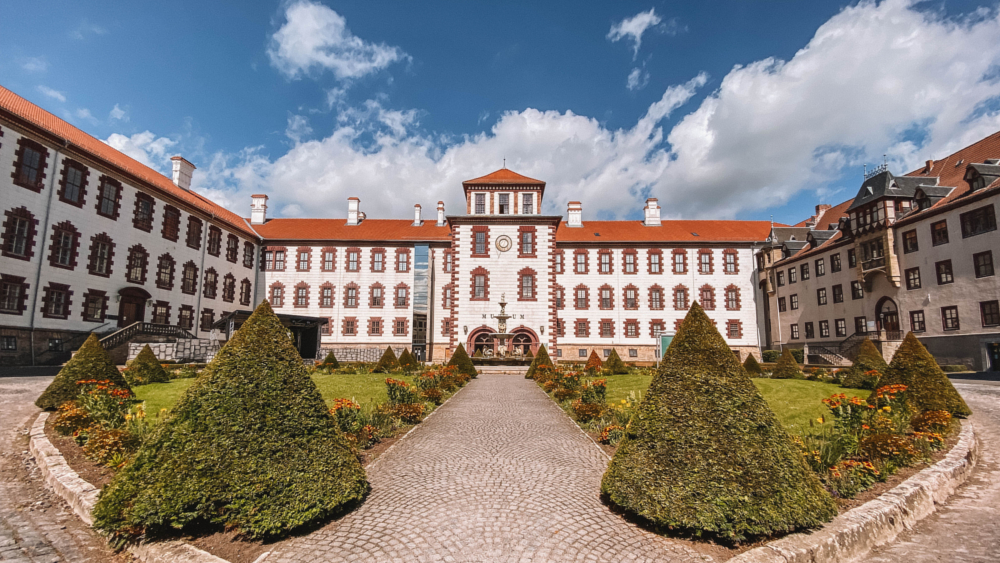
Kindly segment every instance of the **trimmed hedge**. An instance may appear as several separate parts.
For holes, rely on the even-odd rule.
[[[68,361],[41,395],[35,401],[36,406],[45,410],[54,410],[64,403],[76,400],[80,392],[77,382],[87,380],[110,380],[118,387],[131,391],[130,387],[98,340],[96,334],[92,333],[72,358]]]
[[[801,379],[805,377],[801,371],[790,349],[785,349],[778,361],[778,362],[771,374],[771,378],[776,379]]]
[[[531,363],[524,377],[531,380],[534,376],[536,368],[543,365],[553,367],[553,364],[548,354],[545,346],[541,345],[539,348],[537,353]]]
[[[126,380],[131,385],[135,386],[153,383],[162,383],[169,382],[169,375],[159,362],[148,344],[147,344],[133,360],[123,374]]]
[[[841,375],[844,387],[862,389],[874,389],[877,381],[865,375],[867,371],[876,370],[884,376],[888,367],[881,353],[870,340],[864,339],[861,344],[857,355],[851,367],[845,369]]]
[[[419,369],[420,365],[414,356],[410,353],[409,349],[404,348],[404,351],[400,354],[398,362],[400,367],[408,371]]]
[[[333,369],[337,369],[341,367],[339,362],[336,357],[333,351],[330,351],[324,360],[321,365]]]
[[[195,381],[130,462],[105,486],[93,511],[95,527],[112,535],[114,542],[179,530],[202,531],[206,524],[233,529],[250,538],[273,538],[328,518],[361,501],[369,489],[364,470],[335,421],[276,315],[265,300],[216,356],[205,372]]]
[[[837,507],[814,473],[807,467],[800,452],[700,306],[693,304],[628,426],[602,482],[602,493],[609,502],[663,531],[735,540],[818,526],[836,516]]]
[[[596,353],[596,350],[592,350],[592,352],[585,366],[585,370],[589,373],[594,373],[599,371],[603,368],[603,363],[600,358]]]
[[[391,346],[387,346],[386,350],[383,354],[378,362],[372,370],[373,373],[390,373],[400,367],[400,363],[392,349]]]
[[[460,343],[449,361],[447,365],[456,367],[459,373],[468,375],[472,378],[476,378],[478,373],[471,359],[468,355],[463,345]]]
[[[762,353],[762,361],[766,363],[776,363],[779,359],[781,355],[780,351],[774,350],[763,350]]]
[[[753,354],[749,354],[746,360],[744,361],[743,366],[748,375],[752,377],[757,377],[762,376],[763,372],[760,365],[757,361]]]
[[[973,413],[932,356],[912,332],[909,332],[896,352],[883,377],[879,383],[879,387],[894,384],[903,384],[907,386],[906,397],[916,414],[927,411],[949,411],[954,417],[965,418]]]
[[[608,359],[604,363],[604,369],[613,375],[626,374],[629,372],[628,366],[623,362],[617,352],[613,347]]]

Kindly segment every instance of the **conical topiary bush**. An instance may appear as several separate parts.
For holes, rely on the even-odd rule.
[[[878,386],[902,384],[907,386],[906,395],[909,403],[917,412],[928,411],[949,411],[954,417],[965,418],[973,413],[936,361],[914,334],[909,332],[894,356]]]
[[[530,347],[526,347],[525,350],[524,358],[529,359],[533,359],[534,355],[531,350]]]
[[[753,354],[749,354],[746,360],[744,361],[743,366],[745,370],[750,377],[760,377],[763,373],[762,369]]]
[[[36,406],[45,410],[54,410],[64,403],[75,400],[78,396],[80,391],[77,382],[87,380],[109,380],[119,387],[131,391],[130,387],[98,340],[96,334],[91,333],[85,342],[65,365],[50,384],[35,402]]]
[[[135,386],[153,383],[162,383],[169,382],[169,376],[166,371],[161,365],[149,345],[147,343],[137,356],[132,361],[124,373],[124,377],[129,384]]]
[[[273,538],[334,515],[362,499],[368,490],[365,472],[338,426],[276,315],[265,300],[223,348],[141,447],[135,456],[104,488],[93,511],[94,526],[120,540],[209,524],[236,530],[250,538]]]
[[[888,366],[881,353],[870,340],[864,339],[861,344],[857,355],[851,367],[844,370],[842,387],[873,389],[878,381],[865,374],[873,369],[884,375]]]
[[[322,363],[323,366],[332,369],[337,369],[341,367],[333,351],[330,351]]]
[[[419,364],[418,362],[408,349],[404,349],[400,355],[398,360],[400,367],[407,371],[411,371],[415,370],[419,368]]]
[[[790,350],[786,348],[783,352],[771,374],[771,378],[776,379],[802,379],[804,375]]]
[[[592,350],[592,351],[585,366],[585,371],[592,374],[600,371],[603,367],[603,363],[600,358],[596,353],[596,350]]]
[[[459,373],[468,375],[472,378],[476,378],[478,374],[474,365],[468,355],[463,345],[460,343],[449,361],[447,365],[457,367]]]
[[[530,379],[534,377],[535,370],[539,366],[545,365],[551,367],[553,366],[550,358],[544,345],[540,345],[537,353],[533,359],[524,377]]]
[[[374,373],[389,373],[401,366],[391,346],[389,345],[372,371]]]
[[[727,345],[698,304],[693,304],[628,426],[602,482],[602,493],[610,503],[662,530],[674,530],[683,534],[706,535],[732,540],[818,526],[838,513],[834,502],[815,474],[807,467],[799,451]]]
[[[622,361],[615,348],[613,348],[608,358],[604,363],[604,369],[613,375],[620,374],[627,374],[629,370],[627,365]]]

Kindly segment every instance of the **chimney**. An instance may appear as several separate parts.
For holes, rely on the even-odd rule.
[[[184,190],[190,190],[191,182],[195,166],[181,156],[174,156],[171,158],[172,164],[172,180],[174,184]]]
[[[251,224],[255,225],[264,224],[266,221],[266,213],[268,196],[264,194],[257,194],[250,196],[252,197],[251,210]]]
[[[360,224],[363,219],[363,214],[359,211],[360,199],[356,197],[348,197],[348,214],[347,225],[352,226],[356,226]]]
[[[582,227],[582,205],[579,201],[568,202],[568,211],[567,209],[568,216],[567,227]]]
[[[422,209],[419,204],[415,204],[414,209],[414,219],[413,226],[422,226],[423,223],[422,218]]]
[[[817,222],[821,218],[822,214],[833,207],[829,204],[819,204],[815,206],[816,218]]]
[[[924,171],[925,174],[929,173],[933,170],[934,160],[927,160],[926,163],[926,167]]]
[[[441,227],[446,226],[445,211],[445,205],[443,201],[439,201],[437,205],[437,221],[436,226]]]
[[[644,208],[644,217],[645,215],[644,224],[646,226],[661,226],[660,211],[658,204],[658,200],[655,198],[647,198],[646,205]]]

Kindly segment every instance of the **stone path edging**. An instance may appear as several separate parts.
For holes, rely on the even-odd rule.
[[[967,423],[963,427],[957,443],[943,460],[921,471],[877,498],[845,513],[812,534],[794,534],[744,553],[731,559],[726,563],[846,563],[864,556],[871,548],[889,543],[895,539],[897,535],[931,514],[970,476],[977,462],[979,444],[972,425]]]
[[[94,525],[91,513],[98,497],[99,491],[95,486],[80,477],[68,464],[57,448],[45,437],[44,428],[50,413],[42,411],[32,424],[30,432],[29,450],[42,474],[45,481],[61,497],[68,503],[76,515],[89,526]],[[142,563],[230,563],[225,560],[212,555],[189,544],[179,541],[132,545],[128,550]]]

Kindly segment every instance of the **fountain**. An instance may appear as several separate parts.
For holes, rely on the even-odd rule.
[[[489,334],[492,338],[498,341],[497,350],[497,356],[501,358],[508,356],[508,343],[515,335],[511,333],[507,333],[507,320],[512,316],[505,313],[505,308],[507,304],[505,300],[505,294],[502,294],[500,304],[501,311],[499,315],[491,315],[497,320],[498,332]]]

